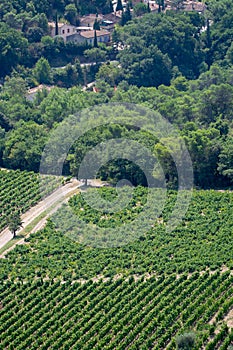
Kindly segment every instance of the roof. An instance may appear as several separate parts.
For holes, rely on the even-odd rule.
[[[119,22],[120,18],[113,13],[109,13],[111,14],[105,14],[103,18],[105,19],[103,20],[108,20],[114,23],[115,23]]]
[[[89,31],[85,31],[80,33],[81,36],[88,39],[89,38],[94,38],[95,34],[95,30],[91,30]],[[110,35],[110,33],[108,31],[104,30],[96,30],[96,36],[98,37],[106,35]]]
[[[59,22],[58,25],[59,28],[63,27],[65,25],[71,27],[76,27],[68,23]],[[49,27],[55,28],[56,26],[55,22],[48,22]]]
[[[84,22],[88,20],[93,21],[95,21],[95,19],[99,20],[103,19],[103,15],[99,14],[98,13],[98,17],[96,17],[96,14],[90,14],[88,15],[82,16],[80,19],[80,23]]]

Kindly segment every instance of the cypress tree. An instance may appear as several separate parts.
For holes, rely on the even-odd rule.
[[[58,27],[58,16],[56,11],[55,25],[55,35],[57,36],[59,34]]]
[[[96,47],[97,49],[98,45],[96,30],[95,29],[94,36],[94,47]]]
[[[112,2],[112,0],[109,0],[109,11],[111,14],[114,10]]]
[[[120,0],[117,1],[116,11],[123,11],[123,8],[122,1]]]
[[[132,19],[130,8],[130,5],[128,1],[126,8],[125,15],[125,17],[126,23]]]
[[[93,29],[96,30],[100,30],[100,25],[98,20],[96,18],[95,21],[93,25]]]

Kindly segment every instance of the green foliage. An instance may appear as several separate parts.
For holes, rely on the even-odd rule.
[[[212,191],[195,191],[187,213],[184,219],[173,232],[166,232],[166,225],[176,200],[176,192],[170,192],[161,217],[151,222],[151,228],[146,234],[126,245],[118,248],[94,248],[82,245],[72,239],[72,230],[78,226],[63,206],[52,220],[63,224],[62,231],[56,230],[53,223],[49,223],[44,230],[31,235],[27,246],[28,252],[21,255],[17,252],[11,252],[6,260],[0,261],[1,269],[1,275],[11,279],[16,276],[22,279],[33,279],[39,270],[42,277],[57,278],[67,271],[74,279],[83,278],[89,278],[99,275],[134,274],[142,275],[148,272],[152,272],[158,275],[185,272],[202,271],[207,268],[215,270],[225,265],[231,269],[232,265],[231,231],[232,223],[231,207],[232,193],[227,192]],[[148,197],[145,189],[138,187],[134,191],[136,201],[132,201],[129,207],[111,215],[107,214],[104,218],[91,207],[84,203],[81,194],[73,198],[70,204],[85,225],[80,226],[82,235],[89,235],[91,229],[98,225],[105,225],[105,227],[118,227],[128,223],[132,225],[134,220],[143,209]],[[104,193],[112,193],[112,189],[103,189]],[[153,214],[155,207],[150,207]],[[140,200],[141,206],[136,204]],[[209,294],[213,295],[213,291]]]
[[[232,181],[233,179],[233,141],[232,136],[229,135],[226,140],[223,144],[219,156],[218,170],[219,170],[221,174],[227,177]]]
[[[124,50],[119,53],[119,59],[126,77],[130,83],[135,85],[156,86],[163,84],[169,85],[171,79],[172,67],[177,66],[182,74],[188,78],[196,78],[199,74],[199,67],[203,61],[204,57],[199,34],[202,26],[202,20],[195,22],[192,19],[191,15],[175,14],[167,15],[161,14],[157,15],[151,14],[146,15],[139,19],[135,20],[125,27],[124,31],[120,32],[120,41],[126,46]],[[139,6],[145,6],[146,10],[146,5],[138,3]],[[133,81],[131,77],[135,77]]]
[[[104,62],[106,60],[106,56],[107,56],[105,51],[100,48],[96,47],[94,47],[94,48],[86,50],[84,53],[84,54],[88,59],[88,60],[94,64],[99,64],[97,63]]]
[[[51,83],[51,69],[48,60],[42,57],[42,58],[38,60],[33,70],[33,74],[39,83],[47,84]]]
[[[18,31],[9,27],[6,23],[0,23],[0,65],[1,69],[0,72],[0,77],[3,77],[11,72],[13,68],[17,66],[17,64],[21,63],[25,57],[27,45],[27,40],[23,38],[22,34]]]
[[[5,142],[5,147],[3,155],[4,163],[6,165],[10,168],[15,169],[29,170],[38,171],[40,163],[41,155],[43,149],[47,138],[47,132],[45,127],[34,122],[30,122],[26,123],[22,121],[16,124],[14,130],[10,131],[7,135]]]
[[[184,333],[183,335],[179,335],[176,340],[177,345],[177,349],[179,349],[190,350],[194,348],[195,342],[195,334],[193,333]]]
[[[8,218],[8,227],[11,232],[12,232],[13,236],[14,239],[16,235],[16,231],[19,230],[20,226],[21,228],[23,223],[20,216],[20,213],[17,211],[15,211],[11,213]]]
[[[136,4],[135,4],[133,8],[133,9],[135,16],[141,16],[146,13],[148,12],[148,10],[147,5],[141,2],[140,2]]]
[[[77,9],[75,5],[76,4],[70,4],[65,7],[65,12],[64,16],[66,20],[67,19],[70,23],[70,24],[75,25],[77,24],[77,13],[78,15]]]

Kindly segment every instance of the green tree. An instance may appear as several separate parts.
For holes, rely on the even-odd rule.
[[[73,4],[68,4],[65,8],[65,13],[64,15],[65,19],[69,21],[72,25],[76,25],[78,12],[77,11],[76,6]]]
[[[113,87],[117,85],[123,78],[123,76],[122,71],[120,67],[117,66],[119,65],[114,63],[112,64],[103,64],[96,75],[96,79],[101,79],[103,80],[111,86]]]
[[[133,9],[135,16],[142,16],[144,14],[148,12],[148,10],[147,5],[141,2],[136,4],[135,4],[133,8]]]
[[[93,44],[94,48],[98,48],[98,43],[96,29],[94,32],[94,43]]]
[[[22,221],[20,215],[21,214],[17,211],[15,211],[10,214],[7,221],[8,221],[8,227],[9,229],[12,233],[14,238],[16,237],[16,233],[19,228],[22,227],[23,222]]]
[[[100,25],[98,20],[97,19],[96,17],[94,24],[93,25],[93,29],[96,30],[100,30]]]
[[[86,50],[85,50],[84,54],[89,60],[91,62],[94,64],[99,64],[97,63],[103,62],[105,61],[107,56],[106,52],[99,48],[94,47],[94,48]]]
[[[228,136],[226,140],[223,144],[219,155],[218,169],[219,173],[226,177],[233,183],[233,140],[232,136]]]
[[[5,166],[11,168],[15,169],[28,170],[38,171],[40,163],[41,155],[43,149],[48,135],[48,133],[45,127],[34,122],[27,122],[21,121],[16,124],[14,129],[7,133],[5,140],[5,148],[3,154],[3,161]]]
[[[58,14],[56,11],[55,24],[55,35],[56,37],[59,33],[58,22]]]
[[[38,83],[49,84],[51,83],[51,69],[48,60],[42,57],[37,62],[33,70],[33,74],[36,79],[37,79]]]
[[[0,77],[3,77],[11,72],[13,68],[23,61],[26,56],[26,51],[28,44],[27,39],[23,38],[22,33],[16,30],[11,28],[4,23],[0,23],[0,65],[1,69],[0,70]]]

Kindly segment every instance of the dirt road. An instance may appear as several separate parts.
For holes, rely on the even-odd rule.
[[[72,195],[75,189],[80,186],[80,182],[75,179],[72,180],[72,181],[56,190],[50,195],[41,201],[39,203],[24,214],[22,216],[23,225],[22,228],[17,232],[18,236],[23,229],[24,229],[30,224],[39,216],[44,212],[49,210],[52,207],[58,202],[65,201],[69,194]],[[1,248],[8,242],[12,239],[12,233],[8,230],[10,229],[6,228],[0,234],[0,248]],[[51,212],[48,213],[51,215]],[[39,221],[38,226],[40,223]]]
[[[0,258],[4,258],[7,253],[13,249],[17,245],[25,243],[25,237],[29,236],[32,233],[37,231],[41,229],[45,226],[47,219],[55,212],[60,208],[63,203],[67,202],[70,197],[80,191],[86,191],[80,188],[85,184],[73,178],[72,181],[54,191],[54,192],[24,214],[22,216],[23,225],[21,229],[17,233],[19,236],[21,232],[37,218],[42,214],[45,213],[47,214],[37,222],[30,230],[28,235],[17,241],[9,248],[0,254]],[[7,228],[0,233],[0,248],[4,247],[12,238],[12,234]],[[88,186],[97,187],[101,187],[105,184],[99,180],[89,179],[91,180],[87,180]]]

